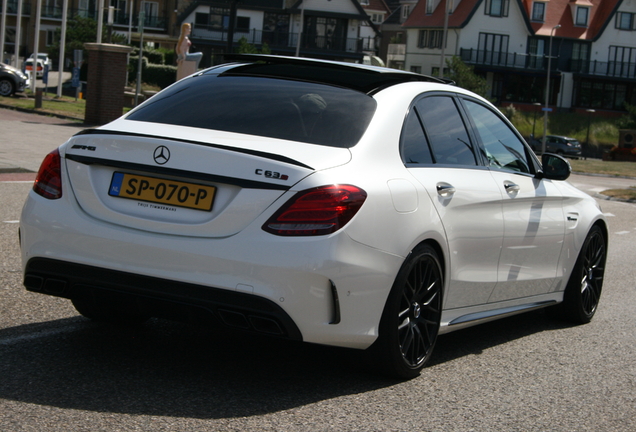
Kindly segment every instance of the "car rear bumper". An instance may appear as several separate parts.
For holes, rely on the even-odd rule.
[[[189,322],[205,323],[212,322],[246,330],[302,341],[301,333],[287,313],[275,303],[267,299],[238,292],[145,276],[45,258],[33,258],[27,262],[24,278],[24,286],[30,291],[71,299],[75,298],[93,300],[108,304],[116,310],[132,311],[147,315]]]
[[[274,236],[263,232],[260,228],[266,215],[236,235],[222,238],[203,238],[169,235],[126,228],[92,219],[79,208],[70,192],[58,200],[47,200],[31,192],[24,207],[20,224],[22,257],[25,284],[28,290],[68,298],[95,296],[117,305],[127,302],[156,317],[195,320],[202,316],[222,324],[319,344],[365,349],[377,339],[379,323],[388,294],[404,258],[353,241],[344,229],[333,235],[299,239]]]

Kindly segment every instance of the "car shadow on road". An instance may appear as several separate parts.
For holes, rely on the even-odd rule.
[[[135,328],[101,325],[77,317],[48,322],[31,328],[13,328],[0,331],[0,398],[76,410],[208,419],[252,416],[285,410],[345,395],[357,394],[395,385],[400,382],[376,374],[366,366],[360,351],[312,345],[250,335],[230,333],[157,320]],[[433,365],[480,352],[488,348],[531,334],[558,328],[560,324],[536,312],[441,336],[432,361]]]

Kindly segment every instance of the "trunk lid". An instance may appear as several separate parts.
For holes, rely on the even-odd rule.
[[[160,233],[201,237],[226,237],[237,233],[249,224],[297,182],[316,171],[348,163],[351,153],[346,149],[188,127],[118,120],[102,128],[84,131],[70,139],[62,149],[71,188],[81,209],[96,219],[137,229]]]

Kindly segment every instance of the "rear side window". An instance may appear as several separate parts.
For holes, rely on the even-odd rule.
[[[463,121],[454,100],[447,96],[434,96],[421,99],[417,102],[416,107],[428,138],[435,164],[461,165],[477,165],[475,154]]]
[[[344,148],[352,147],[359,141],[369,124],[376,108],[376,101],[371,97],[358,91],[316,83],[262,77],[202,75],[181,81],[156,96],[126,118],[131,120],[170,124],[262,136]]]
[[[463,121],[453,98],[448,96],[430,96],[418,100],[407,117],[403,130],[401,141],[403,161],[407,164],[431,164],[460,165],[477,166],[477,161],[473,146],[470,140]]]

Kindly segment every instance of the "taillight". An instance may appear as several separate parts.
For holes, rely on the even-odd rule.
[[[48,199],[58,199],[62,197],[61,166],[59,151],[56,149],[47,155],[41,165],[34,183],[33,190],[38,194]]]
[[[293,197],[264,224],[262,228],[266,231],[276,235],[285,236],[310,236],[330,234],[345,226],[361,207],[367,196],[365,191],[357,187],[349,185],[330,185],[307,190],[300,192]]]

